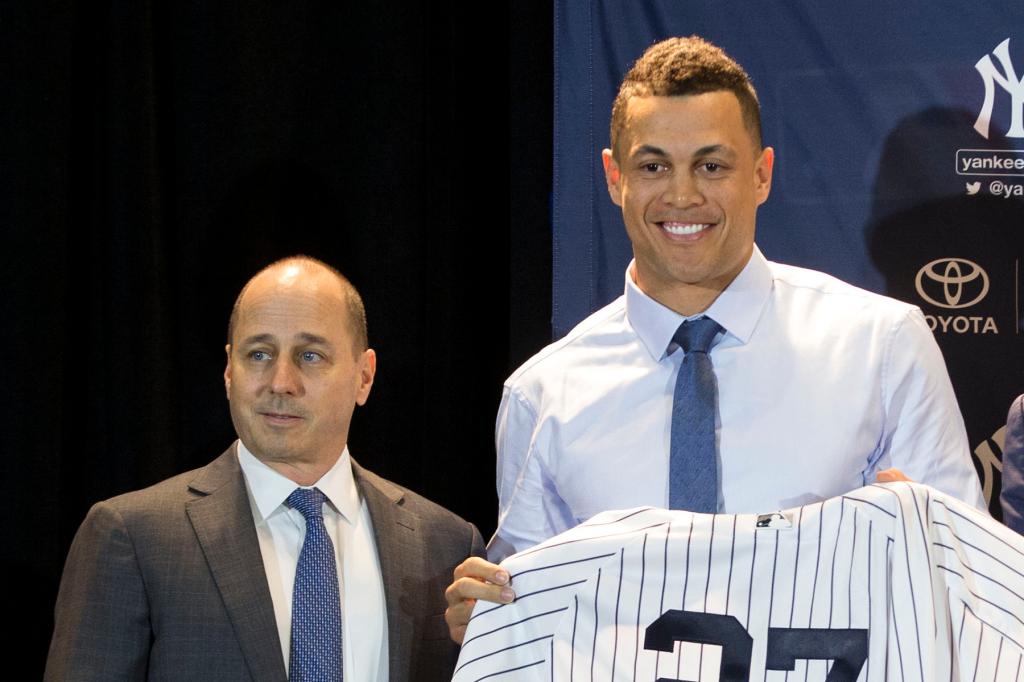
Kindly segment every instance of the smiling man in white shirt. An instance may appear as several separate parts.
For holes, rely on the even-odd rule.
[[[672,339],[683,322],[708,316],[721,327],[709,352],[717,387],[715,426],[717,511],[761,513],[829,498],[874,481],[909,478],[932,485],[975,506],[984,506],[962,421],[940,352],[918,308],[850,286],[825,274],[766,261],[754,243],[757,208],[769,197],[775,150],[762,144],[758,98],[745,71],[720,49],[697,37],[668,39],[649,48],[626,75],[612,109],[611,146],[602,153],[608,191],[621,210],[635,258],[626,269],[624,294],[525,363],[506,383],[497,421],[499,526],[487,549],[492,562],[560,533],[600,511],[645,505],[668,506],[673,389],[684,353]],[[449,608],[446,615],[453,638],[460,642],[474,600],[511,601],[507,572],[476,558],[460,566],[447,593]]]

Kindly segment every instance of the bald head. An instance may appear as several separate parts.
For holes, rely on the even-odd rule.
[[[330,469],[345,450],[354,409],[367,401],[376,369],[376,354],[366,347],[365,320],[358,295],[347,280],[327,265],[308,257],[294,257],[273,263],[250,280],[240,294],[231,318],[224,379],[233,424],[241,442],[258,459],[299,485],[312,485]]]
[[[268,289],[286,289],[298,287],[313,287],[328,297],[337,296],[342,302],[347,315],[346,326],[350,332],[353,343],[353,354],[360,354],[368,348],[368,339],[366,315],[362,299],[353,285],[336,269],[317,259],[302,254],[278,260],[264,268],[247,282],[234,303],[229,320],[227,339],[228,344],[234,344],[234,333],[250,293],[256,296]]]

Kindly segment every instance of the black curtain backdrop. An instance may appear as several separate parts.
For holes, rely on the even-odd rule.
[[[490,533],[495,525],[493,422],[504,377],[550,338],[551,3],[509,3],[484,9],[451,3],[175,2],[4,2],[0,17],[3,95],[0,110],[2,376],[8,391],[0,415],[4,566],[17,650],[26,680],[41,676],[59,576],[70,540],[91,503],[207,463],[234,439],[222,383],[225,326],[234,297],[249,275],[276,258],[299,252],[319,257],[345,272],[364,295],[379,368],[370,402],[356,413],[349,447],[362,464],[449,507]]]

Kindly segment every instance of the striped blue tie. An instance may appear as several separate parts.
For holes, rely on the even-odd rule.
[[[333,682],[342,680],[342,648],[341,609],[336,560],[333,544],[325,528],[322,511],[325,495],[317,488],[298,488],[287,497],[287,504],[301,512],[306,521],[306,534],[297,564],[293,593],[289,679],[293,682]]]
[[[706,513],[717,512],[718,490],[715,430],[717,406],[717,386],[709,352],[714,336],[723,329],[712,319],[705,317],[681,323],[673,339],[685,353],[675,384],[672,413],[670,452],[669,508]]]

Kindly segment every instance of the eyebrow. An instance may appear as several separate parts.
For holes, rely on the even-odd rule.
[[[327,346],[331,346],[331,343],[324,337],[307,332],[300,332],[297,336],[298,339],[308,344],[315,344]]]
[[[260,343],[274,343],[274,337],[269,334],[265,333],[250,336],[244,339],[239,345],[250,345]]]
[[[730,156],[735,155],[735,152],[732,148],[722,144],[715,144],[702,147],[696,150],[694,154],[695,157],[700,157],[714,154],[718,154]]]
[[[666,151],[659,147],[647,144],[645,144],[636,148],[631,156],[652,155],[667,157],[668,155]]]

